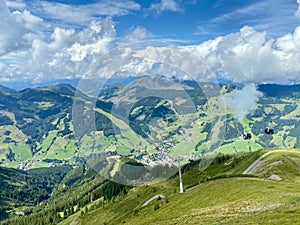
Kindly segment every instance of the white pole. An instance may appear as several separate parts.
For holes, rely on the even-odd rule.
[[[180,183],[180,193],[183,193],[184,192],[183,188],[183,184],[181,170],[180,163],[180,159],[178,162],[179,175]]]

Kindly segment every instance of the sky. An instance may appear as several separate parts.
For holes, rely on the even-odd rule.
[[[113,69],[119,68],[121,76],[131,76],[135,74],[158,73],[185,78],[181,73],[170,72],[170,68],[162,68],[157,65],[159,61],[181,68],[188,65],[187,71],[191,74],[202,74],[204,80],[207,75],[201,68],[208,69],[219,78],[242,83],[300,83],[300,0],[156,0],[150,1],[130,0],[0,0],[0,84],[8,84],[14,82],[29,82],[38,83],[46,80],[83,78],[91,66],[100,61],[103,56],[109,56],[119,60],[120,66]],[[195,55],[199,60],[184,60],[189,54]],[[107,76],[102,72],[115,65],[106,66],[98,76]],[[155,41],[166,44],[157,46]],[[137,43],[143,43],[143,47],[137,47]],[[114,51],[121,46],[123,50]],[[200,60],[203,67],[199,67]]]

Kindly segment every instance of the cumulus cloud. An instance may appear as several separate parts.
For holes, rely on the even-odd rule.
[[[57,26],[35,15],[28,9],[22,9],[21,1],[15,2],[19,4],[7,3],[0,0],[0,12],[1,16],[0,27],[0,45],[1,81],[10,81],[23,79],[36,80],[66,78],[70,78],[82,75],[87,68],[92,62],[111,48],[111,43],[115,38],[116,33],[114,23],[111,18],[99,18],[96,20],[92,20],[89,24],[78,29]]]
[[[1,81],[24,79],[28,79],[37,81],[41,81],[45,79],[50,79],[73,78],[81,75],[85,72],[92,62],[105,53],[111,48],[111,43],[115,38],[114,22],[109,18],[105,18],[97,21],[92,21],[89,26],[82,30],[69,29],[56,27],[50,35],[46,38],[39,36],[32,36],[32,40],[30,45],[11,52],[5,51],[5,54],[0,58],[2,75],[1,73]]]
[[[171,77],[174,76],[179,79],[193,79],[199,81],[208,81],[215,78],[213,73],[209,69],[206,65],[201,59],[192,53],[187,48],[178,46],[174,46],[158,47],[149,46],[144,49],[137,51],[134,56],[142,59],[147,62],[147,61],[152,62],[154,66],[150,68],[155,71],[156,69],[158,74],[167,76]],[[163,68],[167,68],[166,72]]]
[[[88,23],[79,27],[75,26],[59,26],[59,23],[51,23],[32,11],[22,8],[22,1],[20,0],[14,6],[10,1],[11,7],[15,7],[12,12],[4,1],[0,1],[0,12],[1,16],[0,27],[0,67],[2,80],[22,78],[34,79],[70,77],[78,77],[83,75],[90,65],[96,62],[98,58],[109,52],[110,60],[115,60],[119,66],[106,67],[107,71],[100,75],[107,76],[109,70],[119,69],[119,73],[124,76],[154,74],[185,79],[195,79],[199,81],[206,81],[212,79],[216,76],[237,82],[246,83],[300,83],[300,26],[296,28],[294,32],[275,38],[270,38],[266,32],[260,32],[249,26],[245,26],[237,32],[206,41],[198,45],[188,46],[176,46],[163,43],[157,45],[149,40],[155,36],[142,27],[137,27],[128,31],[127,35],[117,38],[115,24],[111,17],[99,18],[100,14],[109,14],[110,10],[100,4],[107,4],[111,7],[116,6],[119,14],[126,14],[134,10],[139,10],[141,6],[131,1],[101,1],[88,7],[84,5],[76,6],[41,1],[33,10],[40,11],[47,10],[48,17],[54,17],[58,20],[70,20],[67,18],[78,18],[79,22]],[[171,1],[162,1],[153,5],[155,10],[171,10],[180,7],[179,2]],[[111,50],[123,44],[136,43],[131,46],[126,47],[119,51]],[[104,7],[102,11],[97,9],[100,5]],[[65,11],[61,14],[59,6]],[[143,40],[143,46],[138,45]],[[90,21],[91,17],[96,19]]]
[[[42,73],[46,76],[47,74],[58,77],[62,75],[67,76],[77,76],[83,73],[90,63],[101,55],[108,51],[110,42],[113,40],[115,34],[115,30],[111,19],[107,18],[99,21],[92,21],[88,27],[81,31],[77,32],[73,29],[54,28],[55,29],[51,36],[51,41],[48,42],[39,40],[34,40],[32,44],[30,59],[32,65],[34,65],[35,73]]]
[[[190,49],[202,58],[205,63],[215,72],[220,76],[227,78],[235,82],[275,83],[285,83],[300,82],[300,68],[298,63],[300,59],[299,49],[300,43],[300,27],[297,27],[294,33],[285,35],[276,39],[269,39],[265,32],[259,32],[251,27],[245,26],[238,32],[214,39],[193,47],[189,46]]]
[[[139,73],[155,73],[167,76],[175,76],[182,79],[190,78],[200,81],[208,80],[216,75],[217,77],[240,83],[271,83],[288,84],[300,82],[300,45],[300,26],[295,29],[294,33],[282,36],[276,39],[272,38],[268,38],[266,32],[258,32],[253,27],[245,26],[238,32],[216,38],[194,46],[186,46],[178,47],[174,46],[156,47],[150,45],[133,53],[130,57],[137,57],[142,60],[132,62],[124,66],[129,74],[134,72]],[[178,72],[174,67],[183,69],[186,73]],[[190,57],[192,52],[196,57]],[[161,64],[168,64],[169,66],[164,65],[162,68]],[[170,68],[173,67],[173,72]]]
[[[104,57],[94,63],[84,78],[103,78],[108,79],[114,76],[132,77],[133,76],[163,76],[169,78],[175,78],[183,80],[210,81],[216,81],[215,76],[200,59],[200,58],[193,54],[190,50],[183,47],[171,45],[166,45],[166,43],[153,41],[145,41],[143,42],[139,42],[116,48]]]
[[[22,36],[26,33],[26,29],[17,21],[15,17],[8,9],[7,5],[2,1],[0,1],[0,12],[1,16],[0,27],[0,55],[10,51],[12,51],[21,47],[23,41]]]
[[[231,92],[224,95],[224,98],[226,106],[231,111],[232,111],[234,117],[239,120],[243,119],[245,116],[252,112],[256,109],[258,99],[263,95],[262,93],[257,90],[255,85],[253,84],[247,84],[240,90],[236,89]]]
[[[180,5],[180,2],[175,0],[161,0],[160,2],[151,4],[150,8],[151,10],[155,10],[157,13],[161,13],[165,11],[182,12],[183,10]]]
[[[14,11],[13,13],[15,16],[17,21],[21,24],[27,29],[32,31],[36,31],[40,30],[41,27],[44,27],[43,19],[32,14],[27,10],[25,8],[25,10],[21,12],[19,11]]]
[[[133,52],[129,57],[133,58],[130,63],[123,65],[123,72],[141,74],[159,74],[171,77],[174,76],[180,79],[194,79],[198,81],[208,81],[216,76],[225,79],[240,83],[273,83],[288,84],[300,82],[300,45],[300,27],[296,28],[293,34],[287,34],[276,39],[268,38],[266,32],[258,32],[253,27],[245,26],[238,32],[210,40],[194,46],[174,46],[156,47],[150,43],[143,48]],[[181,71],[174,69],[178,67]],[[191,53],[195,56],[191,58]]]

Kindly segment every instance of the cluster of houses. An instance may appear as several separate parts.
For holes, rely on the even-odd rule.
[[[32,169],[32,166],[33,164],[43,162],[43,161],[38,159],[36,160],[37,159],[32,159],[32,160],[24,162],[19,162],[18,165],[18,169],[23,170],[28,170]],[[69,164],[68,161],[60,161],[55,162],[48,162],[47,166],[49,167],[53,167],[67,165]]]
[[[170,148],[175,146],[175,143],[169,140],[165,140],[162,144],[156,148],[157,152],[153,154],[149,155],[144,155],[142,159],[137,161],[139,161],[139,162],[149,166],[162,165],[167,165],[171,166],[175,164],[175,162],[174,158],[169,156],[169,150]]]
[[[27,162],[19,162],[18,165],[18,169],[23,170],[27,170],[31,169],[31,164]]]

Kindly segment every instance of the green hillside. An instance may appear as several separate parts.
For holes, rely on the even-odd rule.
[[[120,185],[102,178],[86,165],[81,166],[68,172],[52,191],[48,198],[40,206],[31,207],[31,214],[27,216],[20,216],[16,219],[3,222],[4,225],[11,224],[58,224],[62,225],[77,224],[156,224],[261,224],[297,224],[300,213],[300,150],[267,150],[250,153],[240,153],[232,155],[218,155],[206,169],[202,170],[204,159],[187,164],[182,169],[185,193],[179,193],[179,178],[177,174],[161,182],[135,187]],[[40,178],[34,183],[37,187],[43,183],[46,176],[39,168],[35,174],[39,174]],[[11,178],[9,182],[17,186],[17,182],[23,180],[19,177]],[[13,171],[21,176],[29,176],[32,172],[23,172]],[[24,205],[30,201],[30,196],[21,201]],[[38,196],[39,192],[32,189],[32,196]],[[13,209],[23,212],[25,206]],[[21,203],[16,199],[13,207]],[[43,191],[47,186],[41,187],[37,190]],[[252,168],[245,175],[246,168]],[[12,169],[4,169],[6,174]],[[10,208],[14,202],[10,200]]]
[[[62,167],[51,168],[47,168],[35,169],[27,171],[23,171],[14,169],[0,167],[0,183],[1,181],[0,190],[0,220],[6,219],[19,212],[22,214],[30,214],[35,207],[42,202],[50,198],[52,193],[58,186],[63,179],[66,174],[71,171],[72,168],[69,166],[60,166]]]
[[[220,157],[216,159],[212,165],[204,171],[199,172],[199,162],[186,166],[183,175],[186,191],[182,194],[178,193],[178,177],[176,176],[156,185],[139,187],[133,189],[125,196],[107,204],[95,210],[92,210],[84,215],[75,214],[59,224],[64,225],[75,223],[80,224],[198,224],[298,224],[300,216],[300,200],[299,196],[300,192],[300,172],[299,168],[300,156],[299,151],[294,151],[297,153],[287,152],[270,154],[264,161],[260,168],[264,173],[253,174],[249,177],[243,176],[240,171],[242,171],[264,152],[235,156]],[[160,194],[165,195],[150,202],[147,206],[142,206],[146,201],[152,197]],[[272,181],[269,175],[274,173],[281,177],[282,181]]]

